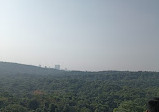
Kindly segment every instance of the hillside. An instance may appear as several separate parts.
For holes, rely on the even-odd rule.
[[[50,74],[55,75],[60,73],[64,71],[57,70],[52,68],[44,68],[36,66],[30,65],[20,64],[16,63],[4,62],[0,62],[0,74],[30,74],[45,75]]]
[[[146,109],[146,103],[150,98],[159,96],[159,72],[145,72],[113,71],[90,72],[74,71],[60,71],[52,69],[42,68],[34,66],[12,63],[0,62],[0,111],[5,112],[144,112]]]

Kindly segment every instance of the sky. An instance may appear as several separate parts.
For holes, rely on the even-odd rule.
[[[52,67],[56,64],[60,64],[62,68],[66,68],[70,70],[96,71],[109,70],[140,71],[138,70],[147,71],[159,71],[159,0],[0,0],[0,61],[10,62],[14,62],[32,65],[39,65]]]

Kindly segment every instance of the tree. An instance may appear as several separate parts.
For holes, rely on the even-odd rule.
[[[0,110],[3,112],[28,112],[28,110],[24,107],[20,105],[16,104],[11,104],[7,106],[4,108]]]
[[[30,101],[29,104],[29,108],[35,110],[39,107],[39,102],[35,99],[34,99]]]
[[[120,105],[119,107],[114,109],[113,112],[142,112],[145,110],[136,103],[132,101],[123,101]]]
[[[55,112],[55,109],[58,107],[56,105],[52,104],[50,104],[49,107],[49,112]]]

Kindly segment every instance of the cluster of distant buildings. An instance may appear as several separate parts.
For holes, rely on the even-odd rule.
[[[55,64],[54,69],[59,70],[66,70],[67,72],[67,68],[63,69],[60,68],[60,65],[56,65]],[[51,67],[44,66],[44,68],[49,68]],[[42,67],[40,64],[39,67]]]
[[[68,71],[68,69],[67,68],[63,69],[62,70],[60,65],[55,65],[53,69],[60,70]],[[51,70],[51,67],[47,67],[47,66],[42,67],[40,64],[39,67],[46,68],[50,68]]]

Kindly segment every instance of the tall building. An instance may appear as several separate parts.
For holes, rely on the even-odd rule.
[[[55,69],[60,70],[60,65],[55,65]]]

